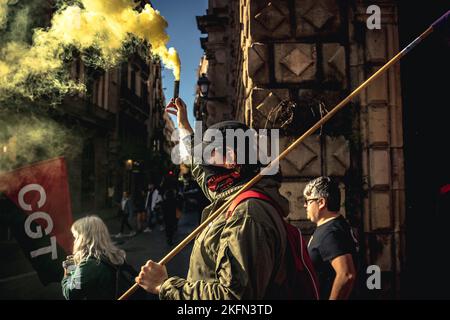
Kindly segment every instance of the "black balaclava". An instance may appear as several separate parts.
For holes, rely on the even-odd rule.
[[[207,164],[202,164],[208,188],[214,192],[222,192],[232,187],[243,184],[256,175],[261,167],[259,161],[255,164],[248,164],[249,143],[245,143],[245,152],[246,156],[245,160],[245,164],[238,164],[236,168],[230,169]],[[223,150],[225,150],[226,142],[226,130],[229,129],[236,130],[241,129],[244,131],[249,130],[249,127],[243,123],[236,121],[224,121],[213,125],[207,129],[217,129],[222,133],[223,143]],[[211,142],[203,142],[203,147],[205,147]],[[237,151],[235,147],[235,152],[237,155]]]

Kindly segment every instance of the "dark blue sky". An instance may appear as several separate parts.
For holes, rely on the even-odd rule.
[[[205,15],[207,7],[208,0],[152,0],[153,7],[158,10],[168,23],[168,27],[166,31],[170,38],[170,42],[168,43],[168,47],[174,47],[179,53],[181,64],[180,97],[186,102],[189,112],[189,118],[192,126],[194,122],[193,111],[192,111],[195,95],[195,90],[197,78],[196,74],[203,51],[200,46],[200,40],[201,34],[197,27],[196,20],[196,16]],[[174,78],[171,70],[164,69],[163,74],[163,85],[167,103],[173,97],[173,86]]]

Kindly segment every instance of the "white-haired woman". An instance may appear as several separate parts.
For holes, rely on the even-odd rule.
[[[110,235],[106,226],[102,220],[97,216],[87,216],[74,222],[71,229],[74,239],[73,256],[69,256],[63,265],[65,269],[65,274],[61,284],[64,297],[69,300],[80,299],[114,299],[123,292],[118,292],[118,285],[121,268],[127,267],[129,271],[130,266],[125,263],[125,252],[117,247],[112,243]]]

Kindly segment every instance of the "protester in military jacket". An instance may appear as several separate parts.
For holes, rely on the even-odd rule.
[[[282,288],[286,281],[285,255],[287,242],[281,215],[287,216],[289,209],[288,200],[279,194],[280,180],[265,176],[253,189],[268,195],[283,211],[279,212],[272,204],[259,199],[247,199],[238,205],[231,216],[222,215],[217,218],[198,235],[193,246],[187,278],[168,277],[165,267],[149,260],[135,280],[147,291],[159,294],[160,299],[242,299],[285,298]],[[256,174],[255,166],[235,165],[232,161],[223,165],[198,164],[192,161],[191,166],[192,174],[211,203],[202,213],[202,222],[233,195],[239,188]],[[176,105],[179,128],[184,129],[189,135],[192,131],[187,121],[186,108],[181,99],[176,99]],[[245,129],[246,125],[233,121],[228,121],[214,126],[220,130],[231,129]],[[184,141],[189,140],[194,138],[187,136]]]

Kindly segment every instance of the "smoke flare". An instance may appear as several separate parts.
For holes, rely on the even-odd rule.
[[[147,4],[139,11],[135,9],[136,4],[131,0],[98,0],[60,1],[64,5],[52,16],[50,28],[35,28],[30,44],[22,29],[30,25],[29,21],[34,13],[30,6],[37,1],[24,1],[0,0],[0,100],[13,96],[19,96],[34,100],[55,91],[63,95],[73,91],[79,91],[84,89],[84,85],[70,79],[67,70],[68,51],[75,49],[81,52],[94,48],[100,55],[96,61],[97,66],[105,69],[115,66],[123,57],[123,45],[132,36],[149,44],[153,53],[161,57],[162,61],[168,68],[173,69],[176,81],[180,76],[180,60],[175,49],[166,47],[169,38],[165,31],[167,23],[160,13]]]

